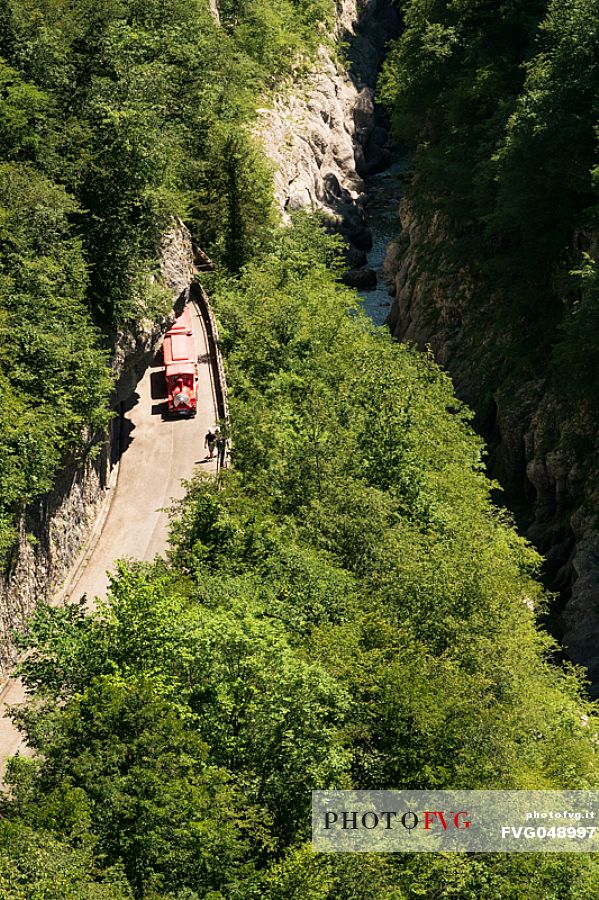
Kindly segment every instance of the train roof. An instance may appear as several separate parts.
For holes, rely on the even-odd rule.
[[[196,375],[196,363],[184,362],[182,363],[175,363],[166,367],[166,378],[176,377],[184,375]]]
[[[186,334],[191,335],[193,332],[191,314],[189,305],[186,305],[183,310],[182,314],[177,318],[166,334]]]
[[[197,354],[195,342],[193,335],[179,333],[173,334],[167,333],[164,342],[164,361],[166,367],[186,362],[195,364],[197,360]]]

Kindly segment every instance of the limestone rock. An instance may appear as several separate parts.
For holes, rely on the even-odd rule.
[[[177,218],[174,222],[172,227],[163,237],[160,243],[158,255],[162,280],[164,284],[176,298],[187,290],[193,278],[194,272],[194,250],[190,232],[181,220]]]
[[[219,4],[218,0],[209,0],[209,8],[213,18],[218,25],[221,25]]]
[[[337,230],[360,251],[368,251],[372,244],[364,213],[364,184],[362,176],[381,165],[384,155],[382,147],[377,151],[373,169],[364,150],[372,140],[371,149],[383,140],[374,123],[374,85],[386,43],[398,27],[398,14],[387,0],[338,0],[337,34],[345,38],[352,38],[349,54],[351,64],[349,72],[335,62],[328,48],[321,47],[312,72],[275,99],[272,108],[259,110],[260,116],[256,132],[273,164],[276,198],[284,220],[288,221],[290,212],[304,208],[319,210],[327,214]]]
[[[373,289],[377,284],[377,275],[376,271],[368,267],[349,270],[343,274],[342,279],[343,283],[349,286],[354,287],[359,290]]]
[[[599,535],[593,517],[584,511],[596,507],[596,499],[589,494],[588,478],[576,448],[585,443],[589,449],[597,446],[596,424],[591,411],[585,409],[582,400],[574,406],[559,402],[543,379],[530,379],[516,388],[497,386],[490,401],[481,397],[479,374],[469,360],[467,319],[472,280],[470,272],[456,272],[449,260],[443,265],[444,224],[438,215],[425,222],[419,219],[408,200],[403,200],[400,207],[401,233],[398,241],[389,246],[384,274],[393,280],[394,300],[389,322],[395,337],[413,342],[420,348],[430,345],[438,361],[450,372],[458,395],[477,410],[480,426],[489,440],[489,473],[503,485],[505,502],[517,509],[522,530],[546,558],[546,573],[552,590],[561,592],[561,599],[551,619],[551,628],[573,662],[588,667],[592,696],[599,697]],[[435,247],[441,258],[435,274],[420,266],[421,257]],[[501,299],[488,297],[489,305]],[[486,338],[476,335],[478,343]]]
[[[571,598],[566,605],[561,617],[563,632],[562,642],[569,657],[584,664],[588,669],[588,675],[592,685],[591,694],[596,699],[599,694],[599,532],[591,528],[578,540],[572,562],[574,581]]]
[[[373,100],[353,86],[347,75],[339,71],[326,50],[321,49],[316,71],[307,78],[300,94],[279,95],[271,110],[262,110],[257,132],[274,166],[275,196],[284,218],[292,211],[307,207],[327,212],[338,218],[344,218],[354,211],[354,218],[363,226],[361,206],[364,184],[356,170],[355,158],[356,126],[353,113],[361,103],[363,116],[366,105]]]

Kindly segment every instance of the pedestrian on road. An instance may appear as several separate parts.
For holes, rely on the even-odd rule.
[[[217,449],[217,457],[219,461],[219,465],[223,467],[225,462],[225,458],[226,440],[224,435],[219,426],[215,428],[216,445]]]
[[[216,444],[217,437],[213,430],[209,429],[205,437],[204,447],[208,449],[209,453],[209,457],[211,460],[214,456],[214,452]]]

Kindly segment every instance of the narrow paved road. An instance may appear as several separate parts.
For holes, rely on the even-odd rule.
[[[207,340],[201,317],[196,307],[192,305],[192,316],[199,358],[199,392],[198,413],[193,419],[169,420],[162,416],[165,401],[163,369],[158,365],[148,369],[138,384],[126,414],[123,432],[123,449],[117,481],[108,513],[97,541],[89,553],[78,561],[67,595],[57,596],[56,602],[79,599],[85,593],[89,599],[105,595],[108,584],[108,573],[121,558],[149,561],[166,550],[168,535],[168,508],[186,493],[182,483],[198,469],[215,472],[216,462],[205,460],[204,437],[208,428],[215,425],[217,415]],[[24,702],[25,694],[21,680],[11,680],[1,696],[0,739],[0,780],[3,774],[7,758],[17,752],[28,752],[22,737],[6,714],[6,707]]]

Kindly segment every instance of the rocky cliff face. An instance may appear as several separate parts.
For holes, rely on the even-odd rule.
[[[115,339],[112,367],[115,379],[115,388],[112,405],[117,414],[111,425],[109,434],[90,436],[87,453],[83,458],[66,460],[52,492],[44,496],[24,512],[20,525],[20,539],[8,574],[0,580],[0,676],[8,673],[14,662],[15,654],[11,633],[24,623],[39,601],[49,601],[57,592],[90,535],[114,484],[119,455],[119,416],[123,405],[156,351],[156,347],[169,321],[165,318],[162,322],[141,321],[133,331],[120,334]],[[194,272],[194,253],[190,234],[180,221],[163,239],[159,252],[162,284],[171,292],[174,305],[190,287]]]
[[[323,211],[333,228],[351,242],[350,266],[362,266],[372,241],[365,219],[363,178],[373,164],[381,164],[387,132],[375,126],[374,88],[386,41],[396,33],[399,26],[398,15],[387,0],[341,0],[338,4],[337,35],[350,43],[348,66],[334,59],[330,49],[322,46],[312,72],[277,96],[271,108],[261,110],[256,132],[274,166],[275,195],[284,218],[294,210],[308,208]]]
[[[74,561],[102,507],[108,487],[111,465],[109,444],[104,443],[96,447],[100,455],[78,463],[71,459],[58,477],[54,490],[27,509],[21,520],[19,541],[8,576],[0,581],[0,675],[7,675],[15,659],[12,631],[22,626],[40,600],[49,600]]]
[[[418,219],[410,202],[404,198],[399,209],[401,228],[399,240],[389,247],[385,268],[394,298],[388,324],[398,339],[410,341],[420,348],[431,347],[437,360],[451,373],[458,395],[482,414],[481,427],[489,443],[489,473],[502,484],[508,505],[514,509],[524,532],[545,557],[548,588],[560,593],[549,616],[549,624],[570,659],[588,668],[592,696],[599,696],[599,537],[588,475],[582,461],[596,451],[597,431],[591,413],[581,404],[574,410],[555,397],[543,380],[531,381],[512,387],[496,386],[492,398],[481,399],[479,374],[467,349],[466,323],[472,276],[440,261],[432,275],[422,263],[431,247],[443,250],[444,224],[437,215],[428,222]]]

